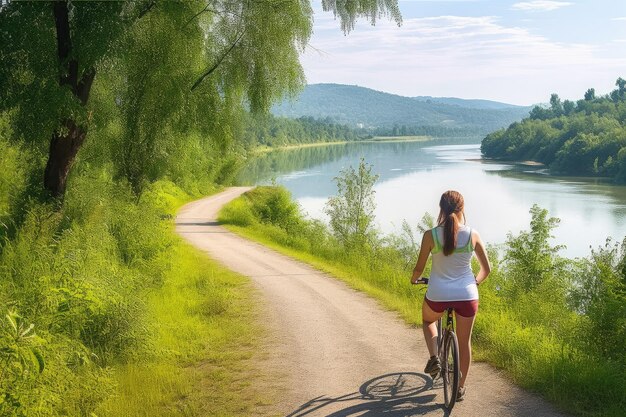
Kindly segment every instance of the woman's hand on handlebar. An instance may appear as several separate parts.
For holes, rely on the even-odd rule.
[[[428,278],[426,277],[414,277],[411,279],[411,283],[415,285],[422,284],[428,284]]]

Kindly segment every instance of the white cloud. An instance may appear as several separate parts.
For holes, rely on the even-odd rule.
[[[536,0],[534,1],[521,2],[513,4],[511,8],[514,10],[531,11],[550,11],[558,9],[564,7],[569,6],[574,4],[570,2],[555,1],[545,0]]]
[[[401,28],[383,19],[374,27],[360,23],[347,37],[340,33],[337,22],[325,15],[317,15],[311,45],[325,54],[309,50],[303,56],[303,63],[309,82],[333,82],[359,85],[404,95],[459,96],[469,98],[488,98],[524,104],[545,101],[551,92],[558,92],[564,97],[580,97],[588,87],[602,88],[597,79],[610,86],[626,65],[626,53],[613,53],[611,58],[602,58],[596,47],[587,44],[555,42],[520,27],[511,27],[501,24],[499,17],[489,16],[475,17],[445,16],[405,19]]]
[[[617,21],[626,21],[626,17],[615,17],[617,18],[613,18],[610,20]]]

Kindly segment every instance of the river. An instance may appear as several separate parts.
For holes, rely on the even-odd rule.
[[[303,148],[272,152],[251,160],[246,169],[241,175],[240,182],[248,184],[267,184],[275,182],[286,187],[309,217],[328,220],[323,208],[329,196],[336,194],[334,179],[342,169],[350,166],[358,167],[360,157],[373,166],[372,171],[380,176],[375,188],[377,227],[384,233],[399,232],[404,219],[414,227],[426,212],[437,216],[439,197],[444,190],[453,189],[462,193],[465,199],[467,223],[480,232],[485,243],[497,245],[505,242],[509,232],[515,234],[529,228],[530,217],[529,210],[534,203],[549,210],[550,215],[562,219],[554,234],[553,243],[567,245],[560,253],[571,258],[590,255],[590,249],[603,245],[609,236],[621,241],[626,234],[626,187],[609,184],[600,180],[549,176],[541,167],[485,161],[481,157],[478,140],[468,144],[466,140],[440,139],[435,141],[419,142],[360,143]]]

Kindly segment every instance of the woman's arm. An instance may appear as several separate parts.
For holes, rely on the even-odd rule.
[[[476,281],[477,285],[478,285],[487,278],[491,270],[490,264],[488,258],[485,248],[484,244],[480,236],[477,231],[472,231],[472,241],[475,253],[479,262],[480,268],[479,272],[476,277]]]
[[[434,246],[434,242],[431,230],[424,233],[421,244],[417,262],[412,274],[411,283],[417,284],[417,281],[421,276],[425,268],[428,257]]]

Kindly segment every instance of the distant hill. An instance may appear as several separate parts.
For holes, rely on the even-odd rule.
[[[272,113],[278,116],[295,118],[305,116],[320,118],[330,118],[335,122],[345,124],[349,126],[366,128],[376,133],[398,133],[399,128],[404,127],[401,132],[424,133],[466,132],[470,134],[485,134],[504,127],[527,116],[531,108],[484,100],[467,100],[455,98],[415,97],[406,97],[382,92],[362,87],[338,84],[313,84],[307,86],[299,97],[294,102],[286,101],[273,107]]]
[[[477,99],[464,99],[449,97],[416,96],[411,98],[419,101],[428,102],[434,102],[468,108],[496,110],[509,109],[525,109],[529,111],[531,107],[520,106],[499,102],[489,100]]]

